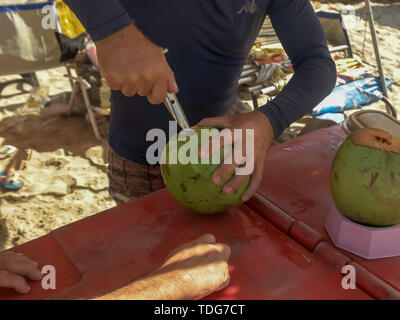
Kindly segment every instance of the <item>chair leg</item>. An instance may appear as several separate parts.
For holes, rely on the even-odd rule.
[[[73,103],[75,99],[77,93],[79,89],[79,84],[77,82],[72,85],[72,90],[70,98],[68,104],[68,116],[70,116],[72,112],[72,109]]]
[[[80,83],[80,87],[82,92],[85,104],[93,130],[95,135],[98,140],[104,143],[106,143],[106,139],[102,138],[98,128],[94,113],[91,106],[90,102],[85,85],[83,84],[85,83]]]
[[[251,94],[253,105],[253,109],[256,110],[259,108],[257,96],[253,91]]]
[[[68,65],[65,66],[67,71],[67,76],[69,79],[69,81],[72,89],[74,86],[73,77],[71,71],[71,67]]]
[[[387,97],[383,96],[382,99],[383,102],[385,103],[387,112],[389,114],[395,118],[397,119],[397,111],[394,107],[392,103]]]
[[[29,73],[21,74],[21,75],[25,82],[29,83],[32,87],[37,88],[40,86],[38,79],[35,72],[31,72],[33,73]]]

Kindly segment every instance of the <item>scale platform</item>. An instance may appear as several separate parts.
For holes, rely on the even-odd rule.
[[[333,205],[325,223],[325,227],[333,242],[338,247],[367,259],[387,258],[388,257],[400,256],[400,224],[398,225],[387,227],[371,227],[359,224],[352,221],[339,212],[335,205]]]

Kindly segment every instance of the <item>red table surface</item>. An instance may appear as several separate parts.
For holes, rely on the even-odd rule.
[[[247,207],[234,208],[224,214],[209,216],[196,214],[176,203],[165,189],[153,194],[88,218],[59,229],[46,236],[19,246],[14,250],[27,255],[43,264],[53,264],[57,271],[57,290],[43,291],[39,282],[32,283],[32,292],[23,296],[2,288],[0,298],[43,298],[54,295],[59,298],[88,298],[108,292],[121,286],[156,269],[163,261],[169,252],[177,246],[204,233],[213,233],[219,242],[227,243],[232,249],[230,264],[231,272],[230,287],[209,297],[215,299],[318,298],[370,298],[360,290],[350,290],[346,291],[341,288],[341,276],[328,265],[313,255],[281,231]]]
[[[337,150],[346,136],[340,126],[334,126],[304,136],[273,148],[266,159],[263,180],[257,193],[274,204],[296,220],[301,221],[319,233],[324,240],[334,245],[324,227],[324,223],[334,202],[330,193],[329,179],[330,169]],[[364,267],[381,279],[400,291],[400,257],[368,260],[343,250],[343,254]]]
[[[20,295],[9,289],[0,289],[0,299],[88,298],[107,293],[153,271],[160,266],[170,251],[179,245],[204,233],[213,233],[219,241],[227,244],[233,249],[230,261],[231,281],[228,287],[207,297],[209,299],[370,299],[375,297],[374,290],[381,290],[371,282],[372,289],[343,290],[341,286],[342,276],[335,265],[311,250],[267,219],[265,215],[274,214],[273,209],[264,207],[261,213],[247,205],[232,209],[222,214],[209,216],[197,214],[179,205],[169,194],[167,190],[157,192],[58,229],[45,236],[11,249],[25,254],[43,265],[54,265],[57,273],[56,290],[43,290],[40,282],[31,283],[32,291],[26,295]],[[259,192],[297,220],[301,220],[325,236],[323,223],[331,202],[327,178],[329,167],[339,143],[345,137],[338,127],[316,132],[271,149],[266,164],[265,178]],[[350,256],[392,284],[397,283],[395,274],[399,264],[399,259],[383,259],[369,262]],[[326,245],[330,240],[326,237],[320,244]]]

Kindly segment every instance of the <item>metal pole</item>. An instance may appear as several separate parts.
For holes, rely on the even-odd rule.
[[[383,92],[383,95],[388,98],[388,92],[386,87],[386,83],[381,58],[378,41],[375,28],[373,12],[372,11],[370,0],[365,0],[366,7],[368,15],[370,30],[372,38],[376,60],[380,78],[382,88]]]

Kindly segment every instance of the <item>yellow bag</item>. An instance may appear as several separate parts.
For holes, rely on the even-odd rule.
[[[82,33],[85,32],[85,29],[81,23],[75,15],[69,8],[62,0],[56,0],[57,4],[57,8],[59,19],[61,26],[61,30],[63,34],[71,38],[74,38],[78,36]]]
[[[249,61],[262,60],[266,60],[272,58],[276,56],[283,55],[286,53],[280,44],[276,44],[278,45],[271,45],[267,47],[263,48],[257,45],[253,46],[248,58]]]

